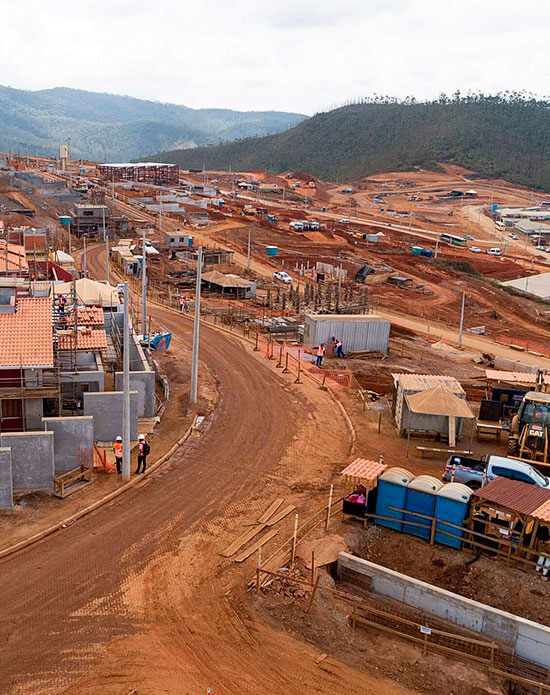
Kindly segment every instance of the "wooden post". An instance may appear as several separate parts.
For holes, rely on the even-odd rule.
[[[378,418],[378,426],[377,431],[379,435],[381,431],[381,429],[382,412],[380,411],[379,410]]]
[[[253,351],[259,351],[258,343],[259,339],[259,335],[257,331],[256,333],[255,342],[255,346],[253,349]]]
[[[331,512],[333,496],[334,485],[331,484],[330,488],[329,499],[327,509],[327,514],[325,526],[325,532],[328,532],[329,529]]]
[[[268,348],[268,359],[272,360],[273,358],[274,360],[273,350],[274,352],[274,342],[272,338],[270,336],[270,340]]]
[[[311,563],[311,582],[313,588],[315,581],[315,552],[316,551],[312,550]]]
[[[432,519],[431,526],[430,541],[430,545],[434,545],[434,541],[436,529],[436,519],[434,516]]]
[[[293,536],[291,556],[291,568],[294,566],[296,549],[297,542],[298,522],[299,515],[296,513],[295,518]]]
[[[289,371],[288,365],[289,355],[287,351],[285,354],[285,366],[282,373],[289,373],[290,369]]]
[[[406,457],[407,459],[409,454],[410,440],[410,430],[408,430],[407,435],[406,455]]]
[[[320,387],[320,389],[326,391],[327,389],[326,384],[325,386],[326,378],[326,374],[327,373],[323,374],[323,378],[322,383]]]
[[[261,574],[260,569],[262,565],[262,563],[261,544],[258,548],[258,564],[256,572],[257,580],[256,592],[258,596],[260,593]]]
[[[301,352],[302,351],[298,350],[298,366],[297,377],[294,383],[298,384],[302,383],[300,379],[301,373]]]
[[[310,610],[312,605],[317,588],[319,580],[319,577],[316,578],[310,597],[308,604],[306,608],[306,613],[309,613]]]
[[[282,368],[282,360],[283,348],[284,347],[280,346],[278,363],[276,364],[276,368]]]
[[[425,656],[427,652],[428,642],[428,635],[427,631],[424,635],[424,639],[423,654]]]

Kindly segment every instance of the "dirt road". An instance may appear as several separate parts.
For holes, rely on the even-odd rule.
[[[348,442],[340,413],[323,392],[303,386],[297,391],[235,340],[203,326],[201,355],[219,381],[220,402],[207,429],[192,445],[174,456],[171,465],[113,503],[44,541],[0,563],[2,595],[0,670],[2,693],[79,694],[125,695],[135,688],[140,693],[205,693],[208,686],[217,694],[370,692],[376,690],[382,695],[405,695],[399,684],[372,678],[336,661],[329,671],[315,666],[315,649],[260,623],[254,616],[254,601],[244,594],[244,580],[251,570],[222,564],[218,553],[238,531],[238,522],[260,513],[275,491],[303,488],[305,479],[317,484],[327,475],[322,468],[344,458]],[[190,342],[190,323],[166,309],[154,308],[155,317],[174,332],[177,341]],[[102,267],[102,258],[90,251],[89,268]]]

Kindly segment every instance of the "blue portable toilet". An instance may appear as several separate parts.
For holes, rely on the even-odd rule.
[[[495,212],[498,208],[498,204],[494,203],[492,205],[492,212]]]
[[[441,522],[449,522],[456,526],[462,526],[464,520],[468,515],[470,498],[473,493],[472,489],[463,484],[453,482],[445,485],[438,491],[435,497],[435,506],[434,515],[437,519],[436,524],[435,542],[440,543],[455,548],[460,549],[462,545],[462,541],[457,538],[450,537],[445,533],[450,533],[461,538],[463,537],[463,531]]]
[[[406,492],[404,509],[408,512],[412,512],[430,517],[434,517],[435,499],[435,494],[443,487],[443,482],[432,476],[426,475],[420,475],[413,480],[408,484]],[[431,529],[431,521],[415,515],[406,513],[404,516],[404,521],[410,521],[423,526],[414,526],[406,523],[402,526],[404,532],[424,538],[429,540]]]
[[[375,524],[402,531],[402,525],[403,513],[394,511],[388,507],[394,507],[400,509],[404,509],[407,486],[414,476],[410,471],[399,467],[393,467],[388,469],[379,477],[377,487],[376,515],[396,519],[396,521],[375,518]]]
[[[267,256],[277,256],[278,252],[278,247],[274,246],[267,246],[266,248],[266,252]]]

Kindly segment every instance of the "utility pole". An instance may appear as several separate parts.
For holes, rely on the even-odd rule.
[[[465,307],[465,292],[463,292],[462,295],[462,300],[460,320],[459,330],[458,347],[460,348],[462,347],[463,333],[464,311]]]
[[[146,296],[147,288],[146,265],[146,256],[145,233],[145,229],[143,229],[142,244],[142,254],[143,258],[142,263],[142,333],[144,337],[147,329],[147,300]]]
[[[198,396],[198,362],[199,340],[200,314],[201,285],[202,259],[203,250],[201,245],[197,250],[196,292],[195,305],[193,335],[192,367],[191,370],[191,385],[190,404],[196,404]]]
[[[130,479],[130,402],[129,369],[129,312],[128,283],[124,282],[124,306],[123,329],[123,406],[122,413],[123,431],[122,435],[123,441],[123,462],[122,481],[127,483]]]
[[[250,271],[251,259],[251,236],[250,227],[248,230],[248,234],[247,255],[247,270]]]
[[[110,278],[109,257],[109,242],[107,234],[105,237],[106,255],[106,279],[108,286],[110,283]]]
[[[84,276],[86,279],[87,275],[87,265],[86,244],[86,237],[84,234],[83,239],[83,268]]]
[[[435,255],[436,260],[438,256],[439,239],[440,239],[439,233],[436,240]]]
[[[71,221],[69,221],[68,228],[68,253],[71,257],[72,256],[71,243]]]
[[[162,233],[162,193],[159,197],[159,233]]]

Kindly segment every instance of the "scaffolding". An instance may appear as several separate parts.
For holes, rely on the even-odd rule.
[[[147,162],[145,163],[128,163],[102,164],[98,165],[98,169],[101,176],[113,183],[120,182],[136,182],[157,185],[179,185],[179,168],[176,164],[157,163]]]

